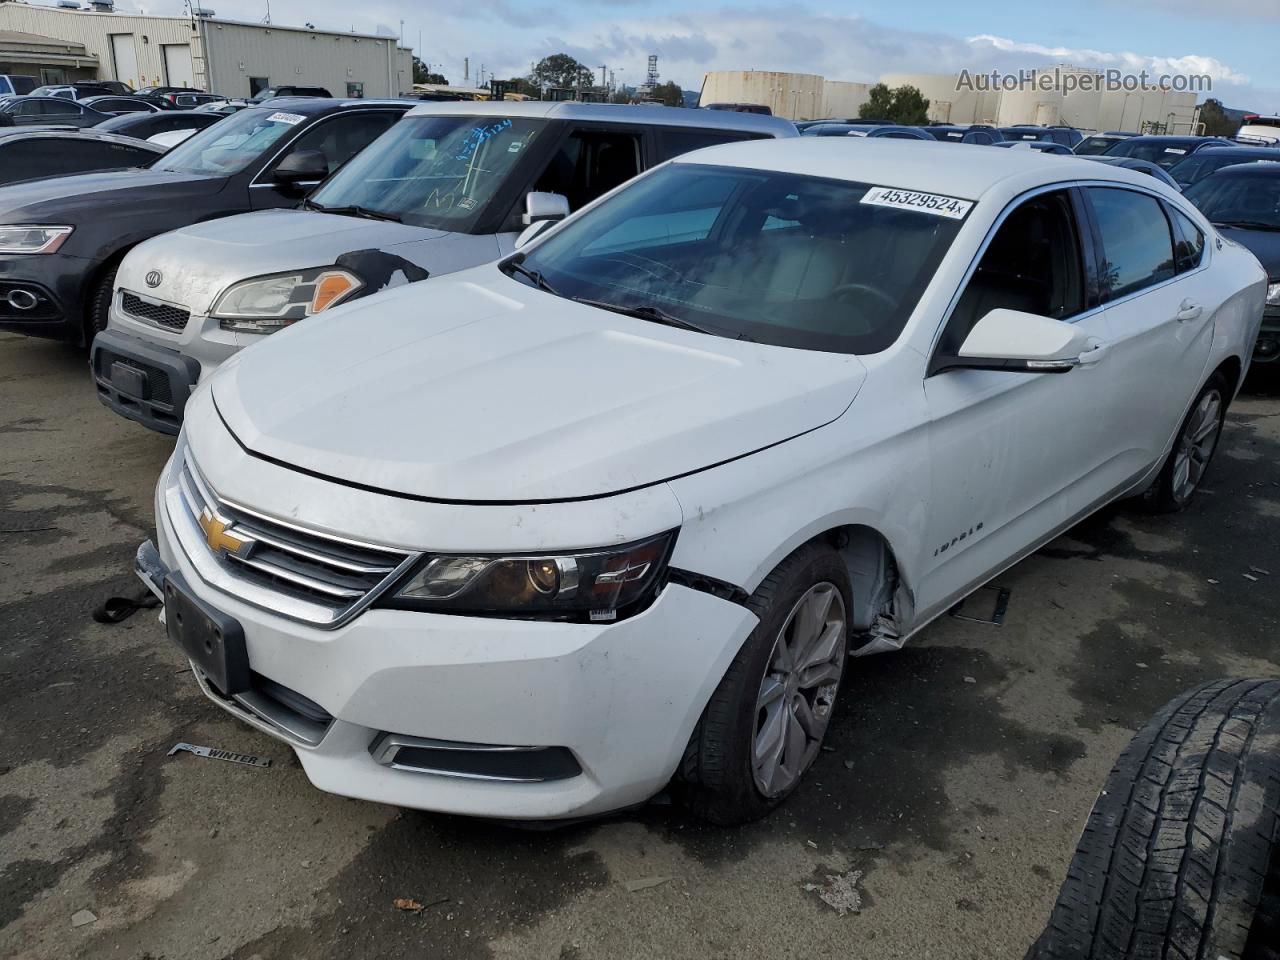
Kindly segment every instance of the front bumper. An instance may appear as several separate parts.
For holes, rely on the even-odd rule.
[[[187,400],[200,375],[200,363],[176,351],[110,329],[97,334],[91,348],[91,367],[99,397],[103,404],[121,416],[138,422],[158,432],[175,435],[179,432]]]
[[[158,548],[146,544],[139,552],[138,570],[145,583],[162,594],[164,580],[175,573],[200,600],[240,622],[255,683],[254,689],[232,698],[222,696],[197,669],[197,679],[210,699],[245,722],[293,746],[310,781],[320,789],[350,797],[449,813],[513,819],[558,819],[593,815],[641,803],[663,788],[673,774],[704,705],[757,620],[745,607],[671,583],[644,613],[613,624],[531,622],[371,608],[337,630],[323,630],[262,610],[203,582],[181,548],[161,493],[157,496]],[[429,759],[449,750],[465,750],[472,759],[485,751],[541,751],[541,756],[500,760],[505,766],[460,768]],[[530,777],[506,776],[511,770],[534,771]]]
[[[1264,311],[1263,318],[1253,353],[1251,363],[1256,364],[1271,364],[1280,362],[1280,307],[1274,306],[1268,306]]]

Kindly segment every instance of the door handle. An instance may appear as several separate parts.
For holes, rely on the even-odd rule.
[[[1180,322],[1184,322],[1196,319],[1202,315],[1202,308],[1199,303],[1188,298],[1182,301],[1178,311],[1175,315],[1176,320]]]
[[[1076,362],[1080,365],[1088,365],[1097,363],[1103,358],[1109,349],[1110,344],[1103,341],[1095,341],[1091,344],[1089,349],[1083,352],[1078,357]]]

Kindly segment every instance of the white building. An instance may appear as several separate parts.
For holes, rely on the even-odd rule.
[[[0,72],[35,76],[42,84],[94,78],[120,80],[137,89],[149,85],[189,86],[233,97],[248,97],[264,87],[291,84],[319,85],[337,96],[391,97],[412,87],[411,50],[399,46],[395,37],[340,32],[221,19],[210,14],[193,17],[137,16],[115,12],[108,1],[79,7],[75,0],[61,0],[58,7],[19,2],[0,2]]]
[[[966,78],[953,74],[885,74],[880,81],[891,87],[915,85],[929,101],[928,120],[936,123],[1010,125],[1030,123],[1044,125],[1064,124],[1087,130],[1128,130],[1142,133],[1154,129],[1172,133],[1199,133],[1196,94],[1149,85],[1122,89],[1102,89],[1097,70],[1062,65],[1055,69],[1032,72],[1027,78],[1006,86],[993,85],[988,74]],[[716,71],[705,74],[701,102],[747,102],[768,105],[775,114],[796,120],[855,117],[869,95],[870,84],[832,81],[817,75],[759,71]]]

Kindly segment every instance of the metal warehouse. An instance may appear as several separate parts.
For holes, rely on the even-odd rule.
[[[152,85],[188,86],[232,97],[247,97],[268,86],[299,84],[324,86],[335,96],[391,97],[411,87],[411,50],[399,46],[395,37],[219,19],[209,11],[190,17],[137,16],[115,12],[112,3],[98,1],[82,8],[72,0],[64,0],[56,7],[16,2],[0,3],[0,73],[31,75],[44,84],[86,79],[117,79],[137,88]]]

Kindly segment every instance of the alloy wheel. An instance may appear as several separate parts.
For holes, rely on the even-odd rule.
[[[816,757],[827,728],[841,678],[846,654],[846,608],[840,589],[828,581],[813,585],[796,603],[776,636],[757,699],[752,756],[753,777],[758,790],[766,797],[777,797],[793,787]]]
[[[1189,416],[1178,442],[1171,482],[1174,497],[1180,502],[1186,502],[1199,484],[1215,449],[1221,431],[1222,405],[1221,395],[1216,389],[1205,392]]]

